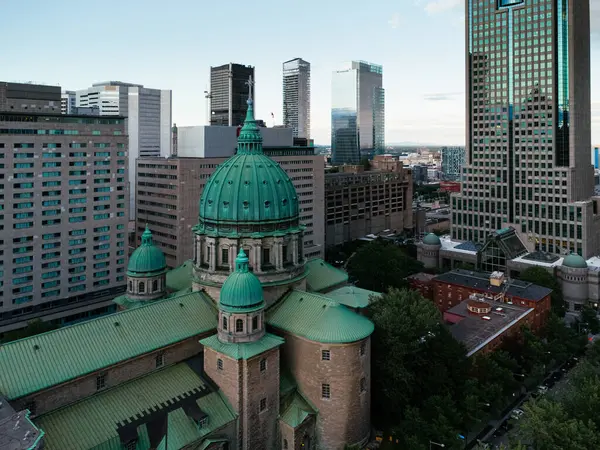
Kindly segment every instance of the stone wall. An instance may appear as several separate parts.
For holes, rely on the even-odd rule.
[[[370,338],[349,344],[323,344],[307,340],[300,337],[282,333],[286,339],[282,355],[287,365],[291,370],[301,391],[315,406],[320,411],[316,425],[318,447],[331,450],[343,449],[345,444],[353,444],[366,441],[370,433],[370,411],[371,401],[370,384],[371,380],[370,361]],[[327,400],[322,397],[322,384],[330,384],[331,397]],[[322,361],[322,350],[330,350],[330,361]],[[361,378],[365,378],[365,392],[360,392]],[[361,345],[364,341],[364,355],[361,355]]]
[[[113,387],[156,370],[156,358],[159,353],[164,354],[164,366],[172,365],[187,359],[202,352],[202,345],[197,341],[212,333],[205,333],[140,356],[105,368],[75,379],[17,399],[14,404],[17,409],[22,409],[34,402],[34,409],[35,415],[43,414],[90,396],[97,392],[97,377],[105,373],[105,385],[104,389]]]

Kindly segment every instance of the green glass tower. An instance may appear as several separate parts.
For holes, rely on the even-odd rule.
[[[597,207],[593,199],[593,171],[589,155],[591,146],[590,95],[590,9],[588,0],[468,0],[466,4],[467,104],[466,164],[462,174],[462,192],[452,198],[452,236],[456,240],[483,242],[492,231],[512,226],[531,249],[561,254],[577,253],[585,257],[597,254],[599,248]]]

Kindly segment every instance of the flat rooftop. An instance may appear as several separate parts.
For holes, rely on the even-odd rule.
[[[481,292],[487,292],[491,294],[498,294],[503,291],[504,286],[494,286],[490,284],[490,277],[491,273],[472,271],[458,269],[437,276],[434,280],[445,283],[463,286]],[[552,293],[551,289],[528,282],[513,279],[509,280],[505,282],[510,284],[505,294],[510,297],[515,297],[528,300],[539,301]]]
[[[516,324],[522,319],[534,311],[534,309],[488,300],[484,301],[491,306],[491,312],[487,314],[475,314],[468,311],[467,306],[471,300],[467,299],[450,309],[444,313],[445,319],[447,314],[457,316],[464,317],[461,321],[450,326],[450,331],[454,338],[465,345],[467,349],[467,356],[470,356],[478,351],[498,336]],[[483,316],[484,316],[490,319],[484,319]]]

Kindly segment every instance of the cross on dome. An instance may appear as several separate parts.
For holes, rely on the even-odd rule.
[[[250,75],[248,81],[245,82],[245,85],[247,85],[249,89],[248,99],[248,103],[252,101],[252,93],[253,87],[255,83],[253,79],[252,75]]]

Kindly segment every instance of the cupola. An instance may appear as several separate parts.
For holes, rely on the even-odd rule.
[[[141,239],[141,245],[134,251],[129,260],[127,272],[127,297],[132,300],[153,300],[163,297],[166,291],[166,275],[167,269],[165,256],[161,250],[154,245],[151,231],[146,227]]]

